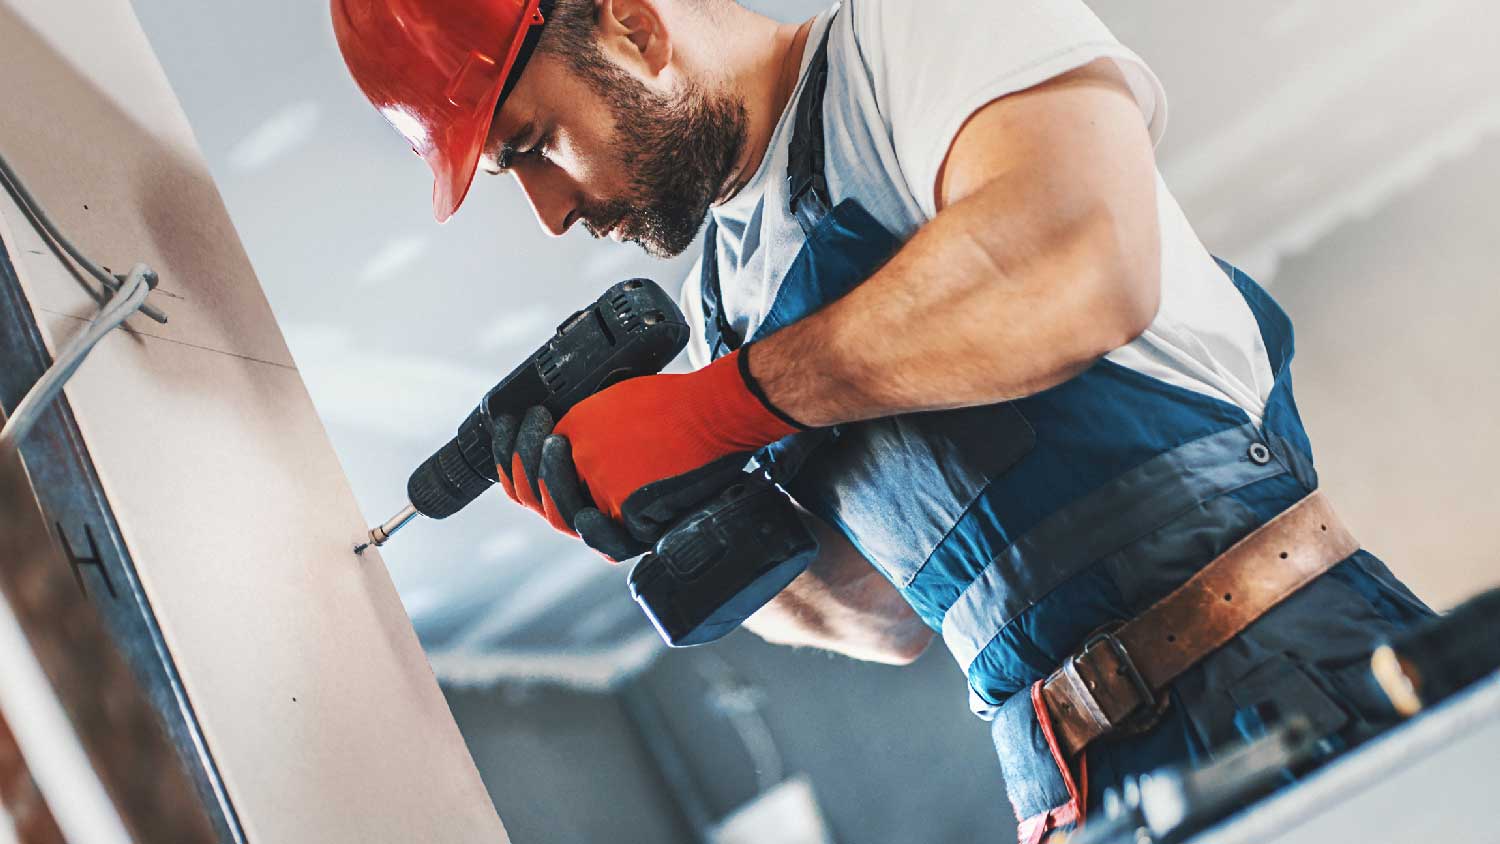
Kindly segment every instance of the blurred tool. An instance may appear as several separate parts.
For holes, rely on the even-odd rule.
[[[1070,839],[1070,844],[1162,844],[1181,841],[1190,844],[1328,844],[1332,842],[1440,841],[1446,844],[1492,844],[1497,838],[1485,808],[1494,801],[1494,760],[1500,757],[1500,674],[1491,674],[1316,770],[1301,776],[1295,785],[1258,800],[1272,772],[1262,772],[1261,787],[1236,793],[1234,779],[1224,781],[1225,793],[1203,795],[1201,803],[1177,803],[1181,796],[1140,789],[1136,801],[1116,797],[1116,805],[1133,802],[1144,808],[1088,820],[1084,830]],[[1263,759],[1266,765],[1282,764],[1273,752]],[[1183,816],[1186,822],[1174,826],[1169,823],[1174,816]],[[1216,819],[1207,805],[1218,805]]]
[[[1425,713],[1451,697],[1455,702],[1400,728],[1387,731],[1359,751],[1329,766],[1318,780],[1389,781],[1388,768],[1415,760],[1411,747],[1444,748],[1472,731],[1464,725],[1493,718],[1500,709],[1500,594],[1498,588],[1482,594],[1374,649],[1370,672],[1403,716]],[[1165,844],[1182,841],[1245,810],[1272,791],[1331,756],[1331,746],[1319,741],[1305,720],[1295,716],[1262,739],[1246,744],[1200,768],[1168,768],[1127,779],[1120,790],[1106,793],[1103,817],[1089,820],[1083,831],[1067,839],[1072,844]],[[1253,817],[1275,814],[1271,808],[1246,811],[1246,840],[1265,839],[1257,824],[1277,826],[1273,820],[1254,822]],[[1302,784],[1290,790],[1281,802],[1297,803],[1295,793],[1315,786],[1329,792],[1353,793],[1348,786]],[[1475,746],[1470,755],[1489,752]]]
[[[1500,589],[1494,589],[1471,599],[1453,610],[1380,645],[1371,655],[1371,672],[1399,714],[1410,717],[1500,668]]]
[[[1179,841],[1267,794],[1286,782],[1287,771],[1305,768],[1326,753],[1305,719],[1295,718],[1273,728],[1264,738],[1241,745],[1202,767],[1170,767],[1126,779],[1120,791],[1111,790],[1105,794],[1103,818],[1087,821],[1082,832],[1068,839],[1070,844],[1162,844]]]

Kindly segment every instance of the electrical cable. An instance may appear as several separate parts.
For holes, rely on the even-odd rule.
[[[4,156],[0,154],[0,181],[12,198],[41,234],[59,247],[81,268],[96,279],[109,291],[118,291],[121,286],[120,281],[85,255],[62,233],[11,167]],[[151,305],[141,305],[140,311],[158,323],[165,324],[169,320],[165,314]],[[107,291],[101,299],[108,297]]]
[[[86,329],[70,339],[59,353],[53,364],[27,393],[9,416],[0,432],[0,454],[12,450],[31,428],[99,340],[139,309],[156,281],[155,272],[143,264],[137,264],[130,272],[120,290],[112,294]]]
[[[98,313],[88,327],[66,343],[52,365],[22,399],[0,430],[0,454],[14,449],[103,336],[121,324],[132,314],[138,311],[163,324],[167,322],[166,315],[145,303],[146,296],[157,285],[157,274],[144,263],[137,263],[123,279],[115,277],[81,252],[57,227],[4,157],[0,154],[0,183],[38,232],[103,285]]]

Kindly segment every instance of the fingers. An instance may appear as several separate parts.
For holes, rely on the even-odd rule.
[[[633,538],[622,526],[596,508],[590,506],[579,510],[572,524],[584,542],[613,562],[628,560],[649,550],[650,546]]]
[[[543,512],[538,489],[533,482],[524,465],[521,455],[517,453],[512,456],[511,471],[513,478],[513,498],[522,505],[539,513]]]
[[[546,480],[542,478],[539,482],[541,497],[541,512],[545,519],[557,530],[571,536],[579,536],[568,521],[564,519],[553,499]]]
[[[512,414],[505,414],[494,418],[491,440],[492,457],[497,467],[499,481],[507,496],[516,499],[512,476],[512,456],[520,420]]]
[[[632,536],[643,542],[654,542],[685,514],[713,497],[741,478],[749,454],[731,454],[691,471],[648,484],[632,493],[622,504],[620,520]]]
[[[586,507],[592,507],[593,503],[584,490],[572,460],[571,444],[565,437],[554,434],[547,437],[543,444],[540,466],[540,478],[543,488],[549,493],[557,514],[563,523],[572,525],[577,514]]]
[[[559,531],[578,536],[592,548],[614,562],[630,559],[650,549],[649,544],[636,539],[621,525],[596,508],[579,477],[573,463],[571,443],[564,437],[552,434],[554,420],[547,410],[539,406],[530,408],[521,418],[507,414],[494,418],[491,447],[501,486],[512,499],[541,514]]]
[[[612,562],[628,559],[644,552],[650,546],[636,541],[617,523],[595,507],[579,479],[572,457],[571,443],[565,437],[555,434],[548,437],[543,444],[540,468],[542,488],[550,497],[549,519],[560,520],[570,525],[587,544]]]
[[[552,432],[554,421],[550,412],[540,406],[532,406],[523,417],[517,434],[514,452],[525,472],[525,476],[529,481],[533,500],[540,506],[540,491],[537,485],[542,447],[545,438]],[[516,485],[520,485],[519,478]]]
[[[508,413],[495,418],[491,444],[492,456],[496,463],[499,481],[508,496],[524,506],[544,514],[544,498],[540,484],[539,472],[543,442],[551,432],[554,422],[550,413],[542,406],[531,407],[520,419]],[[571,531],[560,525],[561,530]]]

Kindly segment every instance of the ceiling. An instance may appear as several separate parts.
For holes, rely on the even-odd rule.
[[[561,319],[616,280],[639,275],[678,285],[691,260],[656,261],[634,249],[575,232],[557,240],[542,235],[521,193],[506,181],[483,178],[459,215],[443,227],[431,221],[428,171],[355,91],[334,46],[324,3],[307,0],[205,3],[201,0],[133,0],[180,98],[366,515],[376,523],[402,506],[407,473],[450,434],[481,394],[543,340]],[[1281,256],[1308,248],[1339,223],[1377,208],[1393,194],[1500,127],[1494,11],[1477,0],[1372,6],[1362,0],[1246,4],[1219,0],[1097,1],[1093,9],[1162,77],[1171,101],[1169,129],[1159,152],[1163,175],[1212,250],[1269,280]],[[624,574],[494,494],[443,523],[416,523],[386,547],[384,557],[440,676],[453,683],[526,676],[601,686],[649,660],[659,645],[625,592]],[[787,19],[810,15],[824,4],[803,0],[748,4]]]

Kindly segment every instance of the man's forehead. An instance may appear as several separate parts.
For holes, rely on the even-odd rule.
[[[551,83],[549,78],[555,71],[549,56],[537,56],[530,61],[493,120],[487,137],[484,151],[487,156],[496,155],[504,142],[519,140],[523,130],[537,123],[540,119],[538,106],[545,98],[545,91]]]
[[[535,110],[525,99],[518,95],[520,91],[513,91],[495,117],[492,123],[489,138],[491,142],[498,142],[511,137],[522,127],[535,121]]]
[[[561,81],[557,75],[564,70],[561,64],[551,53],[539,53],[529,61],[496,116],[493,125],[500,133],[501,138],[528,123],[537,121],[542,105],[559,94],[558,87]]]

